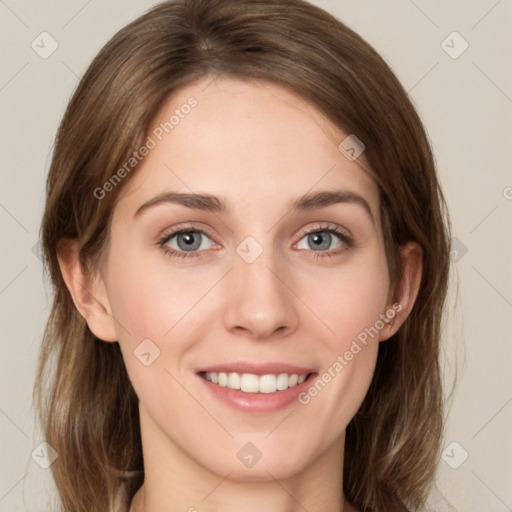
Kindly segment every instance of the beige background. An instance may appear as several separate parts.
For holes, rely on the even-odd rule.
[[[438,488],[430,498],[435,511],[492,512],[512,511],[512,395],[510,322],[512,318],[512,180],[510,150],[512,143],[512,2],[508,0],[451,1],[403,0],[319,0],[313,2],[327,9],[365,37],[385,57],[411,95],[430,134],[438,162],[440,176],[451,211],[457,250],[453,255],[454,275],[444,351],[446,382],[451,383],[456,372],[458,378],[447,423],[444,458],[440,463]],[[0,150],[0,218],[2,249],[0,256],[0,311],[2,331],[0,370],[0,512],[41,511],[51,487],[48,470],[35,463],[30,454],[44,441],[34,428],[31,393],[39,343],[52,293],[43,285],[41,263],[35,250],[44,196],[44,182],[56,128],[77,81],[99,49],[118,29],[155,3],[142,0],[117,1],[81,0],[44,2],[16,0],[0,0],[0,109],[1,115]],[[30,47],[45,30],[58,42],[58,49],[45,60]],[[465,47],[465,40],[469,46],[459,57],[453,58]]]

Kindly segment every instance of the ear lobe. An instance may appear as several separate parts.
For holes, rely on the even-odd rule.
[[[396,313],[394,317],[388,325],[380,332],[380,341],[384,341],[388,339],[398,331],[401,325],[405,322],[413,307],[421,284],[423,261],[423,253],[421,248],[417,242],[409,242],[399,248],[402,264],[403,272],[401,281],[397,285],[393,296],[387,306],[387,311],[392,310]]]
[[[77,240],[66,238],[59,241],[57,249],[57,255],[62,275],[76,308],[86,321],[89,328],[96,337],[104,341],[113,342],[117,341],[117,336],[114,320],[111,313],[104,283],[99,271],[94,269],[90,270],[85,269],[79,259],[79,245]]]

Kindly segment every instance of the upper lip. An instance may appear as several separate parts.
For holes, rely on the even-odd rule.
[[[304,374],[315,373],[314,369],[285,363],[273,362],[264,363],[244,362],[233,362],[231,363],[223,363],[202,367],[197,370],[198,373],[207,372],[211,373],[212,372],[238,373],[243,374],[245,373],[258,375],[275,374],[277,375],[282,373],[293,374]]]

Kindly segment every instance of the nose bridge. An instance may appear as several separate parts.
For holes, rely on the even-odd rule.
[[[231,291],[225,318],[227,328],[248,331],[256,338],[265,338],[271,336],[274,331],[289,331],[295,329],[297,321],[296,311],[293,302],[293,295],[285,284],[287,280],[284,261],[279,261],[269,237],[266,238],[267,242],[264,246],[253,237],[247,237],[237,246],[234,261],[234,267],[230,275],[229,287]]]

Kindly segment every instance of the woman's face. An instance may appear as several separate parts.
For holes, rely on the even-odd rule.
[[[154,121],[147,142],[148,152],[121,191],[112,219],[110,243],[101,267],[101,276],[129,376],[138,395],[145,454],[167,460],[179,456],[187,464],[239,479],[287,478],[319,458],[342,450],[345,428],[361,404],[372,379],[380,339],[385,339],[393,309],[379,215],[378,188],[360,165],[365,153],[353,162],[337,147],[347,136],[330,124],[317,110],[292,93],[275,85],[208,78],[187,86],[165,103]]]

